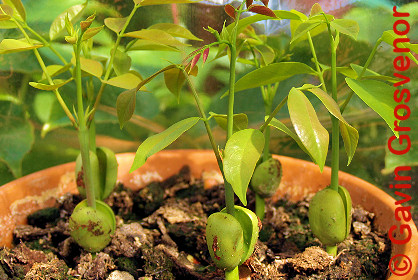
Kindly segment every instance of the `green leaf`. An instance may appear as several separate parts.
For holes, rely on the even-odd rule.
[[[309,152],[296,134],[292,131],[284,124],[278,120],[274,118],[273,118],[269,124],[269,126],[273,127],[285,133],[293,139],[297,143],[300,148],[312,158],[313,158],[311,154]]]
[[[166,32],[161,30],[155,29],[151,30],[143,29],[142,30],[131,32],[124,34],[124,36],[148,40],[157,43],[161,44],[176,47],[180,47],[189,46],[191,45],[185,44],[175,39],[173,36]]]
[[[142,6],[158,5],[165,4],[185,3],[196,3],[202,1],[200,0],[134,0],[135,5],[136,4],[140,4]]]
[[[336,19],[332,21],[331,20],[330,24],[333,28],[341,33],[345,34],[351,37],[355,40],[356,40],[359,32],[359,26],[357,22],[353,20],[347,19]]]
[[[125,89],[135,89],[138,84],[142,81],[141,77],[136,73],[132,71],[112,78],[107,81],[103,81],[104,83],[117,87]],[[145,87],[143,87],[139,90],[146,91]]]
[[[147,28],[150,29],[155,29],[164,31],[168,33],[174,37],[179,37],[191,40],[201,41],[203,40],[199,38],[194,35],[187,29],[181,26],[175,24],[167,23],[158,23]]]
[[[82,41],[83,41],[87,40],[91,38],[97,34],[102,30],[104,26],[98,26],[100,27],[96,27],[88,28],[85,32],[82,37]]]
[[[299,90],[292,88],[289,93],[288,98],[288,103],[289,115],[297,135],[311,156],[313,161],[319,166],[321,171],[323,170],[328,150],[329,138],[328,132],[321,124],[313,107],[307,97]]]
[[[234,114],[233,119],[233,131],[234,133],[238,131],[243,130],[248,128],[248,119],[247,115],[243,113],[238,113],[240,114]],[[226,131],[227,129],[227,115],[223,114],[218,114],[211,112],[210,111],[210,116],[214,118],[216,122],[220,127]]]
[[[400,38],[407,38],[407,36],[400,36],[396,34],[393,30],[386,30],[388,31],[384,31],[381,37],[382,40],[388,44],[392,46],[395,39]],[[411,44],[409,39],[408,41],[402,42],[397,43],[398,48],[407,48],[415,52],[416,53],[418,53],[418,44]],[[418,65],[418,61],[413,55],[410,50],[410,52],[407,52],[408,57],[412,60]]]
[[[146,162],[147,158],[156,153],[164,149],[178,138],[185,132],[194,126],[200,119],[199,117],[192,117],[180,121],[174,124],[162,132],[152,136],[146,139],[139,147],[136,153],[133,164],[130,170],[132,172],[140,167]]]
[[[172,51],[179,52],[179,50],[177,48],[158,43],[151,41],[138,39],[129,49],[129,51],[138,50],[144,50],[163,51]]]
[[[104,19],[104,22],[106,26],[107,27],[114,32],[118,34],[123,28],[123,27],[126,23],[128,18],[126,17],[122,18],[108,18]]]
[[[73,64],[69,63],[65,65],[50,65],[46,67],[46,71],[51,78],[59,75],[65,72],[71,68],[72,65]],[[46,76],[44,72],[42,75],[42,80],[46,80]]]
[[[132,59],[131,58],[126,52],[121,52],[123,51],[116,50],[114,58],[113,67],[116,73],[116,75],[120,75],[128,73],[131,67],[131,63]]]
[[[335,100],[320,88],[312,88],[308,90],[317,96],[321,101],[330,113],[339,120],[340,130],[341,128],[341,134],[343,139],[346,152],[348,157],[348,161],[347,165],[349,165],[354,155],[358,143],[359,135],[357,130],[346,122],[341,113],[338,104],[334,101]]]
[[[80,60],[81,70],[89,74],[99,78],[102,76],[103,70],[103,65],[99,62],[91,59],[83,58],[85,57],[80,57]],[[75,66],[75,61],[73,57],[72,62]]]
[[[0,115],[0,160],[5,162],[12,172],[15,177],[22,177],[22,161],[25,156],[30,150],[34,142],[34,127],[28,120],[20,118],[7,116],[7,117]]]
[[[116,105],[118,120],[119,120],[120,128],[122,129],[125,124],[130,120],[135,110],[136,102],[136,89],[132,89],[125,91],[120,94],[117,99]]]
[[[21,0],[3,0],[3,3],[11,7],[16,18],[24,22],[26,21],[26,12]]]
[[[295,75],[300,74],[317,74],[314,70],[306,64],[298,62],[281,62],[277,63],[274,63],[264,67],[255,70],[247,74],[236,82],[235,89],[236,92],[241,91],[247,89],[259,87],[265,85],[271,84],[282,81]]]
[[[366,69],[365,73],[363,74],[362,79],[372,79],[376,80],[387,81],[392,83],[396,83],[400,81],[400,80],[391,76],[380,75],[380,74],[376,72],[369,69]],[[358,77],[361,73],[364,67],[361,66],[356,64],[350,64],[351,67],[354,71],[356,75],[354,77],[347,75],[349,78],[357,79]]]
[[[30,85],[35,88],[42,90],[48,91],[52,91],[61,87],[74,79],[71,79],[73,78],[66,80],[65,81],[60,79],[54,80],[53,81],[54,84],[53,85],[40,83],[34,82],[29,82]]]
[[[291,44],[304,35],[308,34],[306,33],[324,23],[320,22],[317,22],[307,21],[299,24],[298,26],[292,34],[292,38],[290,42],[290,44]]]
[[[394,108],[398,105],[393,98],[393,87],[385,83],[379,81],[369,80],[354,80],[350,78],[345,78],[348,85],[367,105],[382,117],[397,137],[400,136],[398,132],[394,130],[395,117],[393,113],[394,112]]]
[[[13,21],[9,20],[1,20],[0,23],[0,29],[10,29],[17,28],[17,26]]]
[[[164,80],[166,85],[170,92],[174,94],[176,96],[178,101],[179,101],[181,88],[184,84],[186,79],[182,70],[178,68],[174,68],[168,70],[164,72]]]
[[[44,46],[40,44],[35,44],[33,45],[28,43],[24,41],[12,39],[3,39],[0,43],[0,54],[3,54],[14,53],[29,50],[39,48]]]
[[[225,147],[223,161],[224,174],[227,182],[230,183],[235,193],[243,204],[247,205],[246,195],[247,189],[256,165],[262,153],[264,146],[264,141],[265,141],[263,133],[258,130],[252,129],[246,129],[234,133],[227,142]]]
[[[276,55],[274,49],[266,45],[260,45],[255,47],[255,50],[257,50],[261,56],[262,60],[262,66],[265,66],[271,64],[274,60]]]
[[[51,25],[50,29],[49,34],[51,40],[54,40],[60,36],[63,35],[63,31],[66,29],[65,24],[65,19],[67,15],[70,22],[74,24],[79,18],[86,7],[88,2],[84,2],[86,3],[75,5],[69,8],[62,13],[56,18],[54,20]]]

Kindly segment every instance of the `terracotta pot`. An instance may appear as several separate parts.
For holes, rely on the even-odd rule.
[[[31,174],[0,187],[0,245],[11,246],[12,232],[16,225],[25,223],[27,215],[40,208],[52,205],[55,198],[66,192],[76,192],[73,169],[74,171],[75,163],[68,163]],[[132,173],[128,173],[135,154],[118,154],[119,171],[118,176],[119,180],[129,187],[135,190],[144,186],[152,181],[161,180],[178,172],[183,165],[190,165],[193,177],[204,177],[206,186],[210,186],[222,180],[215,158],[211,151],[192,150],[173,150],[161,152],[149,158],[145,165]],[[330,180],[330,169],[326,167],[321,175],[318,166],[309,162],[282,156],[278,156],[283,166],[283,178],[278,192],[273,198],[274,200],[286,194],[290,199],[295,201],[328,185]],[[396,201],[380,189],[360,179],[343,172],[340,172],[340,184],[348,189],[352,197],[354,206],[360,204],[367,210],[376,213],[376,222],[379,228],[384,231],[395,225],[399,228],[400,224],[395,218]],[[412,268],[408,275],[398,276],[388,273],[388,279],[392,280],[399,279],[405,280],[412,279],[418,260],[418,235],[416,225],[412,222],[402,224],[410,226],[412,233],[411,241],[403,245],[392,244],[392,256],[402,254],[411,259],[409,264]],[[399,258],[399,267],[403,267],[407,258]]]

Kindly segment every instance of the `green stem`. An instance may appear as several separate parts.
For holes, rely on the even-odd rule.
[[[92,171],[90,163],[90,135],[89,130],[87,126],[87,121],[85,117],[83,102],[82,84],[81,75],[81,71],[80,54],[81,50],[82,36],[84,32],[79,32],[81,33],[77,40],[75,47],[75,61],[76,59],[75,72],[76,89],[77,99],[77,107],[78,111],[77,114],[79,122],[79,128],[78,132],[82,161],[84,176],[86,187],[86,195],[87,203],[89,207],[96,208],[95,194],[94,192],[95,186],[92,185]]]
[[[382,38],[379,38],[375,44],[362,70],[362,71],[357,78],[359,80],[361,79],[372,61],[377,51],[378,47],[383,40]],[[352,90],[340,108],[341,113],[343,113],[346,107],[350,101],[354,93]]]
[[[338,186],[339,182],[338,178],[339,166],[339,120],[331,114],[332,126],[331,153],[331,183],[330,187],[336,191],[338,191]],[[337,82],[336,59],[336,49],[330,26],[330,24],[328,24],[329,37],[330,41],[331,49],[331,70],[332,76],[331,74],[332,84],[332,97],[337,103]]]
[[[286,103],[288,98],[288,96],[287,95],[276,107],[273,111],[269,117],[259,129],[262,133],[268,126],[268,125],[271,121],[277,114],[280,110]]]
[[[62,98],[58,90],[58,89],[53,90],[53,91],[57,99],[57,100],[63,109],[65,113],[70,120],[74,127],[77,127],[77,123],[72,114],[68,108],[65,102]],[[50,76],[47,71],[46,66],[38,50],[37,49],[33,49],[34,54],[37,59],[40,66],[47,79],[49,84],[52,85],[54,84],[51,77]],[[12,19],[24,36],[30,45],[31,44],[32,44],[31,40],[26,32],[19,22],[13,18]]]
[[[334,258],[337,254],[338,249],[337,246],[326,246],[326,252],[330,255],[334,256]]]
[[[310,33],[311,32],[307,32],[309,45],[311,50],[318,75],[319,78],[322,85],[322,89],[326,92],[326,87],[325,82],[323,76],[323,74],[318,61],[315,49],[313,43]]]
[[[255,212],[258,218],[259,218],[262,222],[265,216],[265,199],[260,196],[260,195],[256,193],[255,208]]]
[[[106,68],[104,77],[99,90],[94,104],[93,107],[93,111],[89,119],[91,121],[94,117],[96,111],[100,103],[101,98],[105,88],[107,84],[103,82],[108,80],[112,71],[113,67],[114,60],[117,49],[119,47],[120,43],[121,40],[130,22],[136,11],[140,6],[141,5],[135,5],[121,30],[117,35],[117,38],[112,50],[109,62]]]
[[[238,267],[235,267],[233,270],[229,271],[225,271],[225,280],[235,280],[239,279],[239,271]]]

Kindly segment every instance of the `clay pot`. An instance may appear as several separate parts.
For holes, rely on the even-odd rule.
[[[26,216],[38,209],[52,205],[55,198],[66,192],[76,192],[74,173],[75,163],[68,163],[28,175],[0,187],[0,245],[11,246],[12,232],[15,226],[26,222]],[[136,171],[128,173],[135,154],[121,154],[117,156],[119,166],[118,179],[127,186],[135,190],[140,188],[155,180],[161,180],[178,172],[183,165],[190,165],[193,177],[203,177],[208,188],[222,180],[212,151],[198,150],[172,150],[161,152],[149,158],[146,164]],[[279,190],[271,199],[276,200],[286,194],[290,200],[296,201],[309,194],[317,191],[327,186],[330,180],[330,169],[326,167],[321,175],[318,166],[309,162],[282,156],[278,156],[283,166],[283,175]],[[387,232],[389,228],[395,225],[399,228],[400,224],[395,218],[396,201],[380,189],[358,178],[340,171],[340,185],[344,186],[351,194],[353,205],[361,205],[367,210],[375,213],[377,226],[382,230]],[[412,232],[412,237],[410,241],[403,245],[392,244],[392,257],[401,254],[409,257],[411,270],[407,275],[397,276],[388,271],[388,279],[392,280],[399,279],[405,280],[412,279],[416,267],[418,263],[418,234],[414,222],[402,223],[409,226]],[[407,258],[397,258],[399,268],[403,266]],[[394,231],[399,234],[399,230]]]

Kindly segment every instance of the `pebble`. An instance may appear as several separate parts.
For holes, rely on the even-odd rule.
[[[115,270],[110,274],[106,280],[135,280],[133,276],[129,273],[125,271],[121,271]]]

